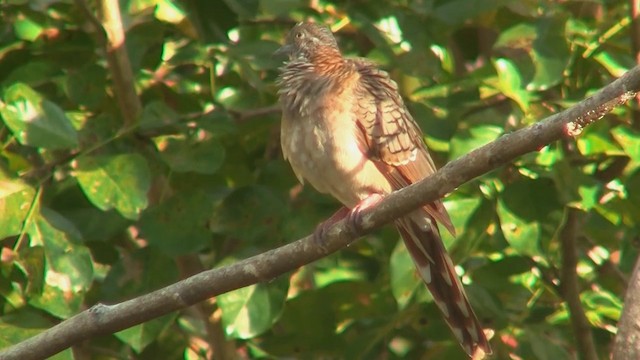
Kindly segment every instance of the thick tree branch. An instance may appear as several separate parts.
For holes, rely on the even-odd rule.
[[[618,332],[615,341],[612,360],[635,360],[640,358],[640,265],[640,256],[636,261],[635,267],[626,294],[624,304],[625,304],[618,327]]]
[[[345,221],[339,221],[326,233],[325,246],[319,247],[311,236],[222,268],[202,272],[179,282],[145,295],[114,305],[99,304],[47,330],[0,353],[1,359],[41,359],[52,355],[80,341],[96,336],[116,332],[191,305],[217,295],[259,282],[266,281],[323,257],[344,247],[366,233],[450,192],[467,181],[503,165],[528,152],[535,151],[552,142],[579,131],[583,127],[603,115],[614,106],[627,100],[640,89],[640,67],[636,67],[592,97],[583,101],[571,108],[531,126],[506,135],[448,164],[435,174],[420,182],[387,196],[376,208],[364,210],[362,226],[355,228],[348,226]]]

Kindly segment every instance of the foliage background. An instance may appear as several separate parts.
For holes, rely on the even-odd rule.
[[[98,302],[115,303],[153,290],[204,269],[220,266],[302,237],[339,207],[335,201],[299,185],[279,151],[279,114],[274,80],[282,60],[271,56],[293,23],[310,18],[333,26],[345,54],[377,60],[397,82],[439,165],[500,136],[572,105],[635,65],[629,2],[584,1],[355,1],[249,0],[202,1],[141,0],[120,2],[130,64],[140,109],[116,101],[121,76],[107,60],[103,37],[90,17],[100,5],[92,2],[10,0],[0,4],[0,143],[0,348],[19,342]],[[456,240],[442,233],[464,279],[471,300],[484,324],[495,331],[492,343],[497,358],[564,359],[577,357],[576,334],[567,305],[571,283],[578,286],[580,311],[586,316],[599,358],[607,358],[620,314],[627,277],[636,257],[640,214],[640,133],[631,108],[621,107],[576,139],[553,144],[461,187],[445,200],[459,235]],[[215,355],[231,357],[466,358],[441,318],[392,229],[385,229],[334,255],[303,268],[293,274],[224,295],[203,304],[109,336],[94,339],[57,355],[56,359],[80,358],[199,359]],[[577,266],[567,266],[563,244],[577,252]]]

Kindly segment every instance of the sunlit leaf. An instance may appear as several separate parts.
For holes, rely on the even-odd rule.
[[[450,159],[455,159],[468,153],[498,138],[504,131],[503,129],[497,126],[489,125],[478,125],[470,128],[458,131],[451,140],[451,146]]]
[[[31,224],[28,230],[32,243],[43,247],[46,259],[45,284],[41,295],[31,299],[30,304],[61,318],[67,318],[79,311],[83,298],[77,295],[86,293],[93,279],[93,265],[89,249],[80,244],[81,235],[69,221],[54,211],[44,208]]]
[[[35,190],[26,184],[18,180],[0,179],[0,239],[19,234],[23,227],[28,213],[32,205],[35,194]]]
[[[64,113],[56,104],[47,100],[28,86],[20,82],[9,87],[4,94],[4,105],[0,107],[0,114],[3,118],[6,125],[10,128],[14,135],[22,144],[53,149],[74,147],[78,145],[77,133]]]
[[[288,280],[284,279],[267,283],[260,283],[229,292],[221,295],[217,297],[218,305],[222,311],[222,319],[226,334],[234,338],[243,339],[250,338],[265,332],[279,317],[282,311],[288,288]]]
[[[128,219],[137,219],[142,211],[146,208],[148,203],[147,194],[150,184],[150,176],[147,162],[138,154],[123,154],[110,156],[84,156],[78,159],[75,168],[78,181],[88,199],[99,208],[103,210],[115,209]]]

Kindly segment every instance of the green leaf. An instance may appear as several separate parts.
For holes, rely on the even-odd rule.
[[[149,130],[171,125],[176,123],[178,119],[178,115],[168,106],[165,103],[157,101],[152,101],[144,107],[140,123],[140,128],[144,130]]]
[[[179,275],[177,267],[174,260],[167,255],[152,246],[129,252],[126,257],[121,257],[117,262],[112,265],[100,288],[100,297],[103,301],[114,302],[123,301],[158,289],[173,283],[179,279]]]
[[[579,168],[577,168],[567,160],[560,160],[554,164],[553,169],[554,178],[556,182],[556,187],[560,196],[560,200],[569,205],[586,211],[590,210],[597,205],[600,192],[602,188],[601,184],[594,178],[586,174]]]
[[[421,280],[417,274],[415,266],[411,258],[402,241],[399,240],[390,258],[390,284],[392,293],[398,304],[398,309],[403,309],[408,305],[416,290],[423,285]]]
[[[194,172],[206,174],[215,174],[222,164],[225,156],[225,149],[218,140],[203,132],[196,133],[198,134],[177,136],[164,136],[153,138],[163,160],[169,165],[171,169],[177,172]]]
[[[67,318],[78,312],[83,303],[83,296],[79,295],[86,293],[94,278],[92,259],[88,248],[80,244],[81,240],[80,234],[73,224],[57,213],[52,210],[43,208],[40,213],[34,220],[28,230],[32,244],[43,245],[46,258],[45,286],[41,295],[30,300],[30,304],[61,318]]]
[[[222,319],[226,334],[234,338],[241,339],[246,339],[254,337],[263,333],[269,329],[277,320],[280,317],[287,294],[289,281],[284,277],[274,281],[252,285],[217,296],[218,305],[222,311]]]
[[[285,357],[294,353],[299,358],[314,358],[313,354],[336,355],[329,358],[369,358],[379,350],[378,345],[385,345],[392,331],[388,324],[398,320],[395,305],[384,286],[369,282],[346,281],[332,284],[324,288],[302,292],[287,302],[281,318],[273,327],[274,331],[264,336],[263,348],[273,356]],[[403,330],[409,327],[403,326]]]
[[[109,156],[81,156],[75,165],[76,177],[87,198],[98,208],[105,211],[114,208],[125,217],[133,220],[137,219],[148,204],[147,195],[150,185],[150,178],[149,169],[146,161],[141,155],[137,154],[125,154]]]
[[[27,277],[28,282],[26,292],[30,296],[36,296],[41,294],[43,290],[46,270],[45,269],[45,250],[43,246],[33,246],[18,250],[18,256],[15,263]]]
[[[550,238],[560,224],[562,206],[557,201],[558,197],[553,183],[546,179],[522,179],[507,186],[503,192],[498,202],[497,212],[499,216],[501,229],[507,241],[519,254],[531,256],[542,256],[542,241]]]
[[[301,0],[260,0],[260,9],[267,14],[274,16],[281,16],[291,12],[292,9],[305,7],[306,3]]]
[[[121,331],[113,334],[119,339],[130,346],[137,353],[141,353],[148,345],[157,340],[158,336],[172,325],[176,317],[175,312],[146,322]]]
[[[199,251],[209,245],[211,238],[211,233],[207,228],[207,222],[213,210],[213,200],[200,190],[194,191],[183,191],[179,196],[175,196],[160,204],[152,207],[145,211],[139,223],[141,233],[147,239],[151,245],[156,246],[168,254],[180,255]]]
[[[522,73],[528,74],[532,71],[532,78],[526,87],[529,91],[534,90],[538,91],[547,89],[560,83],[563,79],[563,74],[570,58],[569,50],[564,31],[565,23],[564,19],[556,19],[543,17],[532,23],[519,23],[502,32],[493,47],[511,54],[516,49],[528,53],[530,58],[523,60],[513,56]]]
[[[30,19],[25,17],[22,17],[13,23],[15,33],[18,38],[29,41],[35,41],[42,33],[44,29],[42,25],[37,23]]]
[[[114,302],[121,301],[153,291],[170,284],[178,280],[178,271],[174,261],[161,252],[150,247],[131,252],[127,257],[119,259],[111,268],[101,287],[102,297],[105,301]],[[166,330],[175,320],[176,314],[172,313],[116,333],[116,337],[133,348],[136,352],[140,353],[150,344],[158,339],[159,334]]]
[[[570,359],[572,357],[564,347],[559,338],[553,336],[553,334],[549,334],[542,329],[535,327],[529,329],[525,329],[526,338],[530,343],[536,359],[543,360]]]
[[[535,72],[534,77],[527,86],[527,90],[546,90],[562,82],[564,78],[564,72],[570,60],[570,56],[568,41],[564,30],[566,23],[564,18],[542,18],[536,22],[536,36],[531,54],[532,60],[535,67]]]
[[[184,10],[180,4],[170,0],[163,0],[156,2],[155,17],[159,20],[164,21],[175,24],[179,24],[185,19],[187,15]]]
[[[489,235],[487,229],[493,225],[495,221],[495,203],[477,197],[461,198],[450,196],[445,201],[445,205],[458,234],[453,247],[449,250],[455,264],[465,258],[470,254],[476,251],[479,246],[488,240]],[[443,240],[448,247],[447,241],[450,235],[445,231],[441,231]],[[448,240],[453,241],[454,239]]]
[[[27,85],[22,83],[18,83],[9,87],[4,94],[5,105],[0,108],[0,114],[3,118],[5,123],[11,130],[16,138],[21,144],[52,149],[70,148],[78,146],[77,133],[63,111],[55,104],[45,99]]]
[[[491,125],[479,125],[458,131],[451,140],[451,150],[449,157],[451,160],[456,159],[498,138],[504,131],[502,127]]]
[[[35,190],[26,184],[18,180],[0,179],[0,239],[19,234],[22,230],[27,215],[32,205],[35,194]]]
[[[626,126],[619,126],[611,130],[611,133],[613,137],[621,146],[627,155],[636,163],[640,163],[640,133]]]
[[[49,318],[38,312],[29,311],[26,309],[21,309],[3,315],[0,319],[0,332],[3,336],[0,336],[0,348],[5,349],[11,346],[33,337],[50,328],[54,325]],[[72,349],[67,349],[47,359],[53,360],[73,360]]]
[[[33,86],[37,86],[50,80],[50,79],[61,71],[61,69],[50,61],[38,60],[40,61],[33,61],[22,64],[14,69],[3,81],[4,86],[6,87],[16,83],[24,83]]]
[[[449,25],[454,25],[459,24],[469,19],[480,16],[479,15],[495,11],[511,1],[505,0],[478,0],[470,2],[465,0],[454,0],[452,1],[444,2],[435,9],[435,15],[437,19]]]
[[[249,240],[257,240],[267,235],[272,236],[271,234],[279,234],[278,228],[284,214],[284,207],[280,198],[276,197],[274,193],[271,189],[261,186],[249,186],[247,187],[239,188],[229,195],[215,211],[211,218],[210,227],[213,232],[229,235],[242,239]]]
[[[630,69],[634,64],[625,56],[615,56],[618,55],[613,53],[612,52],[598,52],[598,53],[592,57],[601,64],[612,76],[616,77],[620,77],[630,70]]]
[[[106,70],[102,67],[95,64],[91,64],[69,74],[65,79],[65,89],[71,101],[77,104],[90,109],[95,109],[99,107],[106,98],[106,94],[104,90],[106,83]]]
[[[599,132],[589,130],[582,136],[577,139],[578,148],[583,155],[587,156],[605,154],[611,156],[622,156],[626,154],[607,136]]]
[[[588,313],[594,313],[594,318],[599,321],[594,325],[601,325],[604,320],[600,319],[605,317],[615,321],[619,320],[623,309],[623,303],[620,298],[616,297],[611,293],[604,290],[598,290],[594,291],[586,291],[581,294],[581,299],[588,311]]]
[[[502,93],[516,102],[524,112],[527,112],[529,107],[530,97],[529,93],[524,90],[521,75],[519,71],[511,61],[506,59],[501,58],[494,61],[494,66],[498,75],[498,88]]]
[[[223,0],[226,4],[233,12],[237,14],[240,19],[249,18],[253,18],[257,14],[259,6],[259,0]]]

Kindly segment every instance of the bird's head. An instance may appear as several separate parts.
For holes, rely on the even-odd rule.
[[[335,51],[339,52],[338,44],[330,29],[324,25],[313,23],[306,23],[302,22],[297,24],[291,29],[286,38],[285,44],[276,51],[276,55],[288,55],[290,60],[299,58],[310,59],[314,57],[318,51]]]

